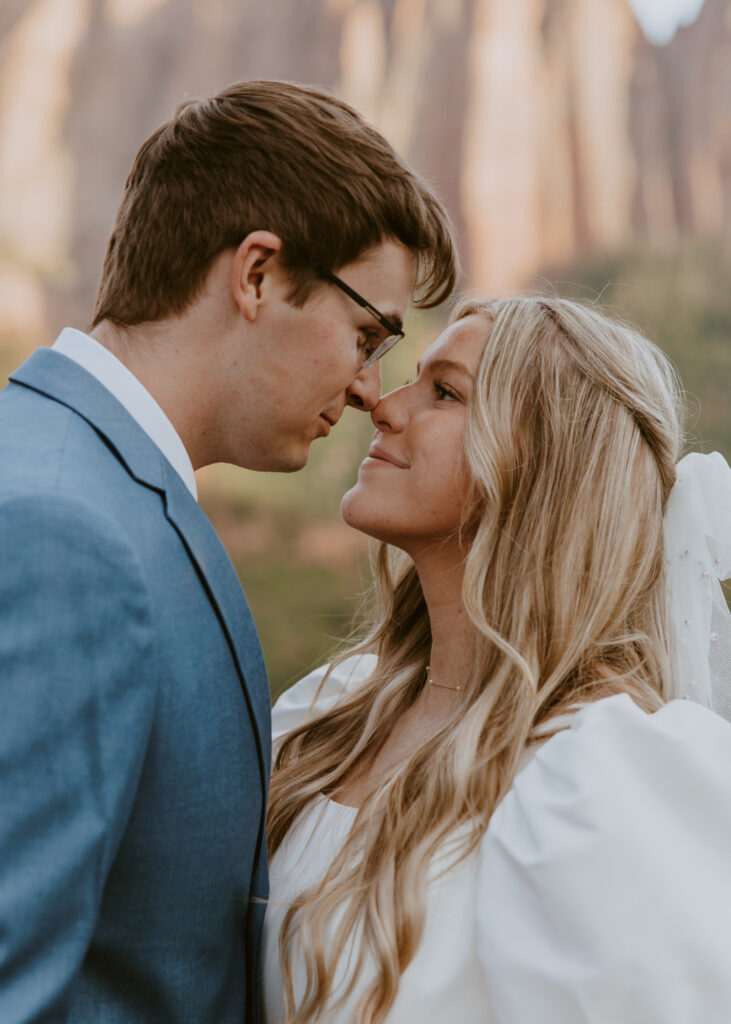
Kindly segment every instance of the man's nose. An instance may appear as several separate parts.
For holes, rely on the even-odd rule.
[[[381,378],[380,365],[377,361],[374,365],[362,369],[347,389],[347,405],[368,412],[374,409],[379,402],[381,389]]]

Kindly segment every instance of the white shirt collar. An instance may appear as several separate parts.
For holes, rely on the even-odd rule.
[[[108,350],[87,334],[72,328],[64,328],[52,348],[77,363],[93,376],[119,401],[150,438],[177,472],[192,495],[197,501],[197,487],[193,466],[181,439],[165,413],[152,396],[126,366]]]

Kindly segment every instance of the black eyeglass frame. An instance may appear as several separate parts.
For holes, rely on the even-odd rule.
[[[389,335],[378,345],[376,349],[364,362],[363,367],[367,368],[373,365],[379,360],[405,336],[405,332],[400,324],[381,313],[369,302],[332,272],[324,273],[324,278],[333,283],[354,301],[363,308],[383,327],[389,331]]]

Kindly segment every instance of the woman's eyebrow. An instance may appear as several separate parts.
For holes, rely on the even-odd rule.
[[[464,363],[454,360],[442,358],[428,361],[425,367],[431,372],[437,370],[455,370],[463,374],[472,380],[475,376],[472,372]],[[418,375],[421,371],[422,367],[421,361],[418,361],[416,369]]]

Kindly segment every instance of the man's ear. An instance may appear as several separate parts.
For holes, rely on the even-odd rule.
[[[274,233],[263,230],[259,230],[250,233],[239,245],[234,255],[231,272],[231,284],[233,298],[243,317],[251,322],[255,319],[262,300],[262,282],[266,273],[272,270],[282,247],[282,240]]]

